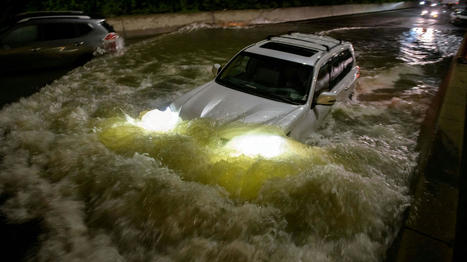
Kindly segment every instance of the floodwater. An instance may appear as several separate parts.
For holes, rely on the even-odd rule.
[[[417,139],[425,112],[461,41],[462,32],[451,27],[431,25],[429,20],[412,17],[416,12],[404,11],[399,13],[264,26],[233,28],[215,28],[205,25],[191,26],[174,33],[159,36],[128,46],[123,54],[99,57],[65,75],[31,96],[3,108],[0,112],[0,209],[6,224],[26,225],[31,229],[30,246],[22,258],[42,261],[381,261],[400,228],[404,210],[411,204],[409,184],[417,163]],[[322,127],[301,143],[283,138],[290,145],[287,154],[273,158],[229,154],[223,134],[230,133],[240,134],[254,128],[240,123],[230,126],[208,120],[183,121],[172,131],[164,133],[150,132],[128,123],[128,119],[138,119],[141,113],[155,108],[164,109],[174,98],[212,79],[211,64],[223,63],[240,49],[269,35],[288,31],[314,32],[353,42],[362,74],[353,101],[336,105]],[[263,127],[268,132],[276,134],[275,128]]]

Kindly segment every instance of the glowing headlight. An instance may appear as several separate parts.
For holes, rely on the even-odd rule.
[[[421,13],[421,15],[425,15],[429,12],[427,10],[423,10]]]
[[[173,130],[177,124],[180,120],[177,112],[172,112],[168,107],[165,111],[161,111],[157,109],[149,111],[143,115],[140,121],[134,119],[128,116],[127,116],[127,121],[134,125],[138,126],[145,129],[149,131],[162,132],[167,132]]]
[[[276,157],[284,153],[286,148],[286,138],[276,135],[270,135],[253,134],[240,136],[235,137],[229,141],[226,145],[226,147],[235,151],[234,156],[244,155],[252,157],[257,156],[261,156],[267,158],[271,158]]]
[[[425,1],[420,1],[419,4],[421,5],[425,5]]]
[[[438,15],[438,11],[433,11],[429,14],[433,17],[437,17]]]

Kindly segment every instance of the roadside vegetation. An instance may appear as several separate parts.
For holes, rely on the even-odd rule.
[[[402,0],[177,0],[95,0],[85,0],[81,1],[73,0],[37,0],[35,1],[27,1],[23,7],[23,11],[40,11],[63,10],[81,10],[87,13],[102,15],[107,17],[123,15],[144,14],[181,12],[192,12],[218,10],[258,9],[306,6],[329,5],[346,4],[369,3],[397,2]]]

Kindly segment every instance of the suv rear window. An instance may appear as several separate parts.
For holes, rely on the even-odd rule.
[[[101,21],[100,23],[104,28],[108,30],[108,32],[115,32],[114,28],[109,24],[105,21]]]
[[[310,57],[314,55],[316,51],[309,49],[291,45],[284,44],[276,42],[269,42],[259,46],[262,48],[270,49],[272,50],[284,52],[293,54],[306,57]]]
[[[88,24],[80,23],[76,24],[75,23],[75,28],[77,37],[85,35],[92,31],[92,27]]]

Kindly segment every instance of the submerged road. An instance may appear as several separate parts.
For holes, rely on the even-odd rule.
[[[414,204],[410,189],[419,156],[417,142],[422,122],[466,30],[448,24],[446,13],[437,19],[420,18],[418,9],[272,25],[232,28],[214,28],[206,25],[192,26],[130,45],[122,55],[99,57],[65,75],[19,102],[6,105],[0,110],[0,179],[1,245],[17,260],[27,258],[51,261],[83,260],[88,261],[188,261],[383,261],[401,226],[405,211]],[[126,123],[129,118],[137,118],[141,112],[162,107],[180,95],[212,79],[211,64],[225,62],[240,49],[269,35],[285,33],[289,31],[323,34],[353,43],[362,75],[352,102],[336,105],[323,126],[294,148],[296,156],[276,159],[233,157],[225,152],[220,134],[228,131],[220,123],[198,120],[183,122],[174,132],[165,134],[148,134]],[[10,81],[2,81],[2,95],[31,83]]]

